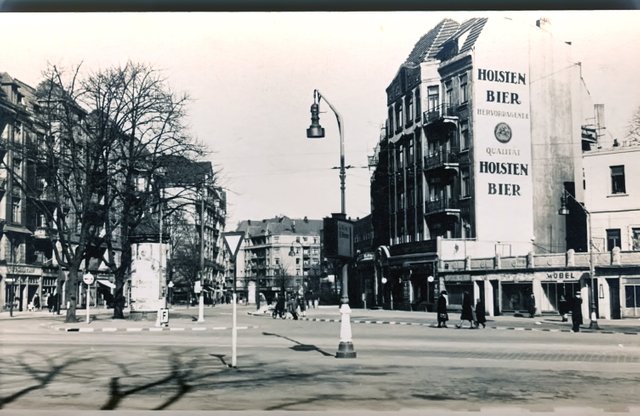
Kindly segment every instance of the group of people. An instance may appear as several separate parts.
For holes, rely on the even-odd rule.
[[[288,319],[288,318],[296,320],[299,319],[299,316],[305,317],[307,308],[307,299],[296,293],[286,293],[280,295],[276,294],[275,303],[275,307],[273,313],[273,318],[279,317],[283,319]]]
[[[481,324],[484,329],[486,326],[486,312],[485,307],[481,299],[477,299],[474,309],[469,292],[464,291],[463,296],[462,309],[460,319],[460,323],[455,326],[458,328],[462,328],[465,322],[469,321],[469,329],[478,328]],[[571,302],[566,301],[563,295],[561,296],[559,310],[563,322],[568,321],[567,313],[571,312],[572,326],[573,332],[579,332],[580,327],[583,323],[582,312],[582,301],[579,291]],[[438,298],[436,308],[438,324],[437,328],[447,328],[448,314],[448,295],[446,290],[442,290]],[[535,312],[535,296],[531,294],[528,307],[529,316],[534,318]]]
[[[472,303],[471,297],[467,291],[464,291],[463,298],[462,309],[460,319],[460,323],[455,326],[458,328],[462,328],[465,321],[469,321],[469,329],[478,328],[481,324],[484,329],[486,326],[486,313],[484,305],[481,299],[477,299],[475,309]],[[447,308],[448,306],[448,295],[446,290],[442,290],[438,299],[436,308],[438,323],[438,328],[448,328],[446,323],[449,319]]]

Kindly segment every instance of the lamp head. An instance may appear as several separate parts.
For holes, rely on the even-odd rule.
[[[561,206],[558,212],[559,215],[568,215],[571,213],[570,212],[567,206],[567,199],[566,194],[563,193],[561,197]]]
[[[323,138],[325,135],[324,129],[319,123],[319,104],[315,103],[311,105],[311,126],[307,130],[307,138]]]

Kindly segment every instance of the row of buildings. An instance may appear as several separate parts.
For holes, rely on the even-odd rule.
[[[354,257],[349,270],[349,298],[352,306],[417,310],[432,309],[440,290],[447,290],[452,308],[461,306],[464,291],[484,301],[489,316],[526,310],[533,293],[538,313],[558,313],[561,297],[570,302],[577,292],[594,303],[597,317],[615,318],[640,316],[640,189],[638,185],[640,145],[632,140],[623,142],[607,140],[603,105],[593,104],[578,63],[571,55],[571,43],[553,36],[550,21],[541,19],[527,27],[505,18],[475,18],[462,23],[445,18],[419,40],[386,89],[388,115],[369,165],[371,169],[371,214],[354,222]],[[238,229],[246,234],[236,265],[239,289],[246,291],[249,301],[261,290],[271,296],[282,287],[278,275],[295,276],[291,284],[296,290],[311,282],[331,284],[332,267],[328,267],[315,237],[322,238],[321,221],[281,218],[242,222]],[[589,316],[590,301],[583,302],[584,316]],[[320,266],[313,274],[302,265]],[[297,247],[309,256],[295,257]]]
[[[358,255],[351,276],[351,302],[363,299],[370,305],[407,309],[433,306],[438,291],[447,289],[451,304],[460,305],[464,291],[484,300],[490,315],[526,309],[526,300],[534,293],[538,312],[557,312],[561,295],[569,299],[579,290],[587,300],[592,286],[599,316],[614,318],[640,315],[640,189],[635,181],[640,145],[605,141],[604,106],[592,104],[580,67],[571,56],[571,43],[554,38],[550,23],[543,18],[529,28],[503,18],[473,18],[461,24],[449,19],[443,20],[420,39],[387,88],[388,117],[369,166],[373,169],[371,181],[371,215],[355,225]],[[589,276],[589,239],[594,256],[595,282]],[[564,207],[569,215],[558,215]],[[585,314],[590,302],[584,302]]]
[[[75,291],[68,292],[65,287],[68,270],[58,265],[54,253],[58,230],[49,226],[39,207],[49,203],[51,210],[63,209],[48,187],[52,170],[43,165],[38,153],[46,151],[43,147],[44,125],[41,109],[45,104],[35,88],[5,73],[0,72],[0,202],[0,305],[5,309],[13,307],[23,311],[36,294],[42,299],[59,292],[62,307],[66,304],[65,294],[74,292],[79,305],[86,305],[87,287],[79,282]],[[207,288],[207,296],[220,296],[224,278],[223,232],[226,218],[226,196],[224,190],[216,185],[212,163],[191,161],[184,158],[174,158],[166,163],[168,167],[162,178],[153,178],[156,188],[162,187],[163,197],[154,206],[131,238],[135,240],[131,275],[125,284],[126,302],[133,309],[155,308],[162,303],[168,280],[175,282],[174,291],[192,291],[195,279],[204,282]],[[92,274],[97,278],[95,284],[89,288],[92,305],[108,304],[113,300],[114,276],[102,260],[104,246],[90,246],[81,270]],[[172,252],[179,250],[185,235],[195,236],[200,261],[191,269],[172,263]],[[170,225],[175,223],[170,204],[181,204],[181,230],[174,230]],[[160,226],[159,216],[162,211],[164,220],[163,244],[159,244]],[[79,230],[81,223],[67,224],[69,230]],[[87,112],[77,106],[78,117],[86,117]],[[65,211],[65,217],[72,222],[78,219]],[[69,237],[72,242],[78,240],[73,231]],[[164,259],[159,255],[161,250],[165,255]]]

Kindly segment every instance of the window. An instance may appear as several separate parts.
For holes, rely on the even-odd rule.
[[[12,221],[17,224],[21,223],[21,206],[20,199],[16,198],[14,198],[12,202]]]
[[[636,251],[640,251],[640,228],[632,228],[631,239],[631,246],[632,250]]]
[[[640,285],[625,285],[625,308],[640,308]]]
[[[469,136],[468,125],[468,120],[463,120],[465,121],[461,121],[460,128],[460,139],[459,137],[460,145],[460,150],[465,150],[469,148],[469,139],[468,134]]]
[[[411,93],[405,98],[407,110],[406,114],[406,118],[405,122],[408,127],[412,122],[413,121],[414,109],[413,94]]]
[[[407,160],[409,165],[412,165],[414,161],[414,146],[413,141],[409,141],[407,148],[408,154]]]
[[[465,169],[461,171],[461,188],[460,192],[462,197],[466,197],[470,196],[470,183],[469,170]]]
[[[396,123],[395,121],[397,131],[401,131],[403,124],[403,104],[401,100],[396,103]]]
[[[468,92],[468,88],[467,73],[460,75],[459,80],[459,93],[460,103],[464,103],[468,101],[469,97]]]
[[[626,193],[625,186],[625,179],[624,166],[611,166],[610,168],[611,172],[611,176],[612,194]]]
[[[451,81],[447,81],[446,83],[445,81],[445,103],[450,106],[453,102],[453,92],[452,83]]]
[[[607,238],[607,249],[608,251],[612,251],[614,247],[621,247],[621,234],[620,229],[608,229],[606,230]]]
[[[428,104],[428,111],[432,111],[436,110],[439,105],[439,90],[438,86],[429,86],[427,90],[428,98],[427,96]]]
[[[390,107],[388,111],[388,134],[392,134],[394,130],[394,116],[392,107]]]
[[[420,100],[421,98],[420,94],[420,90],[418,87],[415,92],[415,114],[414,118],[417,122],[418,121],[420,120],[421,110],[421,104]]]

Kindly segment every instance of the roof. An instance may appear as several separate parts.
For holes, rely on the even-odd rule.
[[[451,19],[444,19],[427,33],[421,37],[419,41],[415,45],[404,64],[418,64],[427,60],[434,59],[443,42],[450,38],[456,31],[460,25],[455,21]]]
[[[453,56],[442,56],[440,52],[447,54],[452,52],[451,47],[455,45],[456,49],[454,49],[453,55],[461,54],[471,50],[475,44],[481,33],[483,28],[489,18],[472,18],[462,23],[452,35],[442,43],[440,50],[436,55],[437,58],[442,59],[447,59]],[[464,41],[462,45],[458,44],[461,40]]]
[[[278,217],[260,220],[244,220],[239,223],[236,231],[245,232],[251,236],[266,235],[264,234],[275,235],[319,235],[323,227],[323,220],[315,220],[306,218],[300,219],[292,219],[286,216]]]
[[[177,186],[182,185],[192,185],[196,186],[201,183],[206,181],[207,179],[212,180],[214,176],[212,163],[208,161],[193,161],[183,156],[175,155],[163,156],[159,162],[160,165],[166,169],[164,180],[168,183],[173,184]]]

